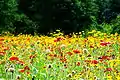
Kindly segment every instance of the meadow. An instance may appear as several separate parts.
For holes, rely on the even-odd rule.
[[[113,34],[109,34],[103,33],[99,31],[92,30],[92,31],[87,33],[81,32],[72,34],[71,38],[67,35],[64,35],[58,31],[58,33],[51,33],[52,36],[48,36],[40,35],[42,36],[34,35],[36,36],[21,34],[16,36],[12,35],[8,35],[0,36],[0,80],[120,80],[120,35],[117,33]],[[87,34],[87,36],[84,35]]]

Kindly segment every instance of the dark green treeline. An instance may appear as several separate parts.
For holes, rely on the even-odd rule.
[[[120,20],[119,16],[120,10],[120,1],[118,0],[4,0],[0,1],[0,33],[5,32],[3,31],[8,31],[15,34],[23,33],[28,34],[40,33],[44,33],[45,34],[51,31],[53,31],[57,29],[60,29],[66,33],[74,32],[78,32],[84,30],[96,29],[99,30],[104,31],[109,30],[110,33],[119,32],[120,32]]]

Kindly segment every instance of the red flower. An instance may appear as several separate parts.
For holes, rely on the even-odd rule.
[[[90,48],[94,48],[94,46],[92,45],[90,45]]]
[[[56,38],[54,41],[55,42],[57,42]]]
[[[19,59],[20,58],[13,56],[8,59],[11,61],[15,61],[13,60],[19,61]]]
[[[79,66],[80,66],[80,62],[77,62],[76,65]]]
[[[54,42],[59,42],[57,41],[66,40],[64,38],[59,37],[55,39]]]
[[[24,70],[30,70],[30,69],[27,65],[26,67],[25,65]]]
[[[108,42],[105,42],[101,41],[100,45],[102,46],[106,46],[112,43]]]
[[[74,53],[79,53],[81,52],[77,49],[73,50]]]
[[[85,39],[84,42],[87,42],[88,40],[89,39]]]
[[[104,59],[109,60],[110,60],[110,57],[108,56],[102,56],[101,59],[106,60]]]
[[[98,64],[98,61],[96,60],[92,60],[91,63],[94,64]]]
[[[27,75],[31,73],[30,72],[26,72]]]
[[[0,52],[0,55],[3,56],[7,53],[4,52]]]
[[[70,52],[65,53],[71,56],[71,55],[74,53]]]
[[[26,70],[30,70],[31,69],[27,66],[25,66],[24,69],[19,69],[19,72],[23,72],[22,73],[26,71]],[[30,72],[26,73],[29,74],[29,73]]]
[[[106,68],[107,69],[103,72],[109,71],[112,71],[112,68]]]
[[[20,72],[22,73],[26,71],[23,69],[19,69],[19,73]]]

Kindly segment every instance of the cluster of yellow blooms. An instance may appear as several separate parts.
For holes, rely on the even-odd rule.
[[[50,33],[52,35],[51,37],[42,35],[38,36],[38,35],[33,36],[31,35],[24,35],[12,36],[5,35],[7,36],[1,36],[0,39],[0,73],[2,73],[2,78],[0,75],[0,79],[3,78],[5,79],[10,77],[11,78],[17,78],[17,80],[33,79],[34,78],[37,80],[88,80],[120,80],[120,36],[118,33],[112,34],[101,33],[100,31],[96,31],[94,30],[90,32],[86,33],[86,37],[84,37],[83,32],[75,33],[71,35],[71,37],[67,35],[64,35],[58,31],[58,34]],[[9,75],[11,71],[13,75],[7,77],[5,74]],[[5,67],[5,66],[9,66],[10,67]],[[16,75],[20,75],[19,77]],[[12,67],[10,66],[13,65]]]

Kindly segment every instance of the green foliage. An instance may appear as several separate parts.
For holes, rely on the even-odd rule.
[[[0,30],[1,32],[0,33],[8,31],[12,33],[16,33],[16,30],[19,29],[19,32],[17,30],[17,33],[26,32],[29,31],[26,29],[30,29],[32,27],[34,26],[33,22],[27,17],[22,13],[23,14],[20,14],[16,11],[18,11],[18,5],[16,0],[2,0],[4,1],[0,1],[0,11],[1,9],[0,14],[0,22],[1,22],[0,26]],[[21,22],[22,25],[20,25]],[[30,28],[28,27],[30,26]],[[21,29],[22,28],[24,29]]]
[[[18,4],[16,0],[3,0],[1,1],[0,2],[0,23],[1,21],[0,28],[0,33],[7,31],[17,34],[22,33],[26,34],[42,33],[46,33],[54,31],[57,29],[61,29],[63,31],[67,34],[73,32],[79,32],[84,30],[88,31],[93,29],[98,30],[105,32],[112,33],[119,32],[119,18],[115,19],[119,12],[120,7],[119,6],[120,2],[117,0],[47,0],[49,1],[41,0],[18,0]]]
[[[15,11],[17,10],[17,6],[16,8],[17,5],[15,0],[2,0],[4,1],[0,1],[0,11],[1,9],[0,14],[0,20],[1,24],[0,25],[0,29],[5,29],[3,30],[10,29],[10,30],[13,29],[14,30],[13,26],[12,22],[13,24],[14,19],[14,15],[16,15]]]
[[[107,23],[103,23],[99,25],[100,29],[100,31],[108,33],[112,33],[113,29],[113,25]]]
[[[33,0],[30,2],[29,2],[26,0],[26,3],[23,3],[23,4],[27,4],[23,6],[22,7],[22,0],[21,1],[21,6],[19,6],[19,9],[22,11],[31,19],[38,23],[40,26],[38,32],[47,32],[51,30],[52,29],[54,30],[59,28],[66,32],[77,31],[83,30],[84,29],[83,26],[88,26],[91,22],[90,17],[91,15],[96,16],[98,11],[98,7],[94,0],[79,0],[81,1],[75,0],[68,0],[64,1],[58,0],[45,1],[39,0]]]
[[[96,26],[100,24],[98,23],[103,23],[100,25],[105,26],[108,24],[103,24],[104,22],[106,23],[110,22],[114,14],[113,13],[111,10],[113,7],[111,6],[112,4],[112,0],[78,0],[69,0],[65,1],[57,0],[46,1],[38,0],[33,0],[30,2],[27,1],[29,0],[26,0],[26,3],[22,3],[25,4],[27,5],[21,6],[23,5],[19,6],[19,9],[25,13],[31,20],[33,20],[38,23],[39,26],[37,31],[40,33],[43,32],[41,33],[45,32],[45,33],[51,30],[60,29],[61,29],[67,33],[72,32],[72,31],[77,32],[87,29],[91,28],[92,29],[96,29],[94,28],[102,29]],[[94,22],[93,20],[92,16],[94,16],[96,20]],[[22,0],[20,1],[22,2]],[[110,30],[112,29],[108,29]],[[108,31],[110,32],[112,31]],[[106,32],[106,29],[105,30]]]
[[[113,30],[112,33],[116,33],[116,32],[120,33],[120,16],[118,14],[117,18],[111,21],[111,25],[113,26]]]
[[[116,33],[116,32],[120,33],[120,16],[117,16],[117,18],[112,20],[111,23],[107,24],[109,23],[104,22],[100,24],[98,24],[95,17],[93,15],[91,18],[93,23],[90,25],[88,29],[86,29],[86,31],[97,30],[102,31],[100,32],[111,33]]]

